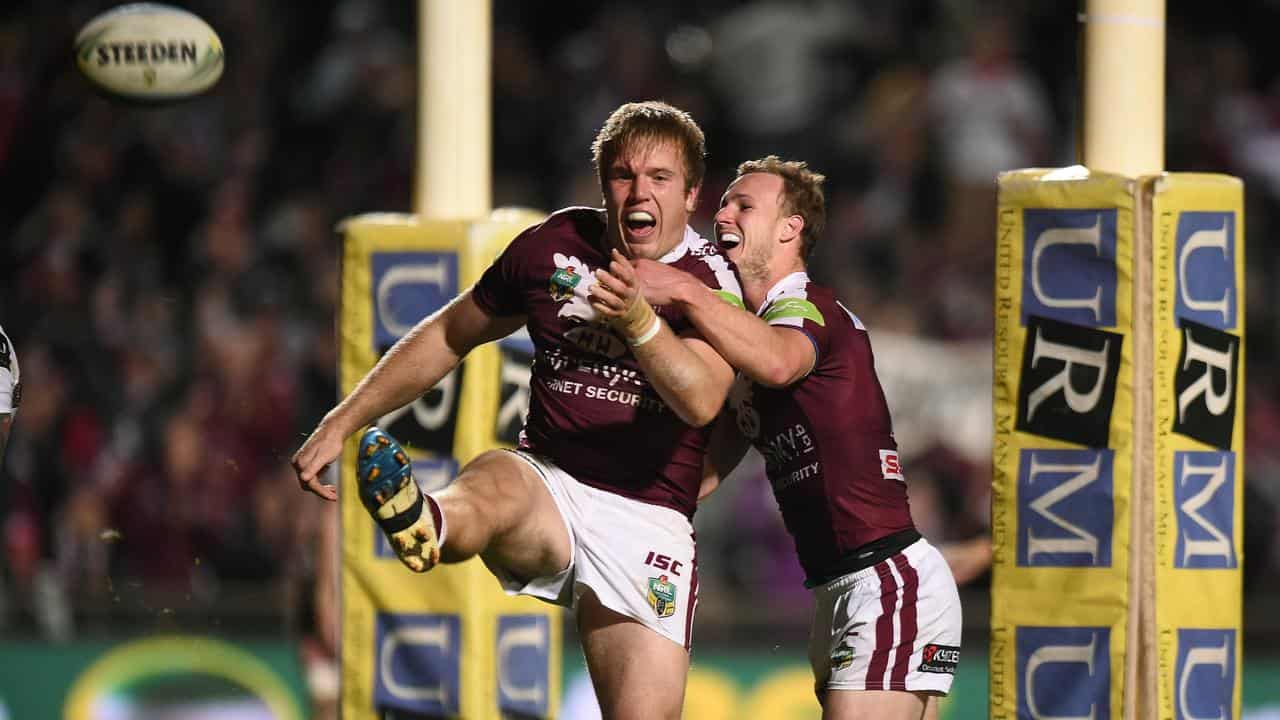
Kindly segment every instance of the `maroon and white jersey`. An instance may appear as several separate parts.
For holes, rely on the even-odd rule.
[[[771,288],[757,314],[771,325],[791,327],[806,334],[815,346],[816,364],[809,374],[786,388],[768,388],[738,375],[728,397],[738,428],[764,456],[767,473],[788,530],[795,539],[799,559],[811,582],[817,580],[860,547],[891,534],[913,528],[904,481],[886,400],[875,370],[871,344],[863,324],[836,299],[830,289],[813,284],[805,272],[795,272]]]
[[[0,329],[0,415],[15,414],[20,403],[21,399],[20,371],[16,352],[1,327]]]
[[[653,389],[627,345],[597,314],[588,301],[588,291],[596,283],[595,270],[608,265],[604,210],[569,207],[517,236],[475,285],[472,295],[480,308],[495,316],[525,315],[534,347],[529,410],[520,438],[520,448],[548,457],[580,482],[625,496],[674,509],[691,518],[695,511],[708,431],[686,425]],[[741,307],[741,290],[731,264],[715,245],[687,227],[683,240],[660,261],[693,274],[727,300]],[[688,318],[673,305],[654,308],[677,334],[691,327]]]

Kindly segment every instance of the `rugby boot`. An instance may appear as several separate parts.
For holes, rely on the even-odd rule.
[[[377,427],[370,427],[361,437],[357,467],[357,478],[360,500],[379,526],[402,563],[415,572],[424,573],[438,563],[440,554],[438,529],[441,525],[442,516],[434,500],[421,491],[413,477],[411,462],[406,452],[395,439]]]

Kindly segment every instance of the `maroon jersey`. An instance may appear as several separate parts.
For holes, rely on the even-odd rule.
[[[889,412],[875,368],[869,337],[861,322],[838,302],[830,290],[813,284],[804,271],[790,274],[771,289],[757,314],[771,325],[792,327],[808,335],[816,350],[816,365],[807,376],[785,388],[771,388],[753,383],[740,374],[730,392],[729,402],[740,430],[764,456],[768,476],[788,530],[794,538],[800,561],[810,581],[820,578],[857,549],[893,533],[913,528]]]
[[[568,208],[518,235],[475,285],[472,296],[482,309],[495,316],[524,315],[534,347],[528,412],[519,447],[546,456],[581,482],[621,495],[672,508],[692,517],[702,476],[701,465],[709,432],[685,424],[653,389],[627,345],[597,314],[588,301],[588,291],[596,283],[595,270],[608,265],[604,211],[586,208]],[[687,228],[683,240],[660,260],[694,275],[732,303],[741,306],[741,292],[731,264],[714,244]],[[692,326],[686,316],[672,305],[654,308],[677,334]]]

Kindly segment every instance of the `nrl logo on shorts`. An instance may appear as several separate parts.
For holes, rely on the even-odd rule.
[[[843,669],[851,666],[854,660],[855,653],[853,648],[846,645],[835,650],[831,655],[830,659],[832,668],[836,670]]]
[[[648,591],[647,598],[649,603],[659,618],[664,618],[672,616],[676,609],[676,594],[677,590],[675,584],[668,581],[668,575],[661,575],[660,577],[648,579]]]

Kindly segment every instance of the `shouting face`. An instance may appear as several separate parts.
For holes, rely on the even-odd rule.
[[[783,205],[783,178],[771,173],[749,173],[736,179],[724,194],[720,208],[715,217],[715,233],[717,241],[745,277],[765,277],[775,249],[781,240],[798,237],[797,216],[786,214]]]
[[[659,259],[680,242],[689,219],[696,206],[698,187],[689,187],[680,152],[674,142],[658,140],[623,149],[603,171],[605,201],[611,242],[632,258]]]

